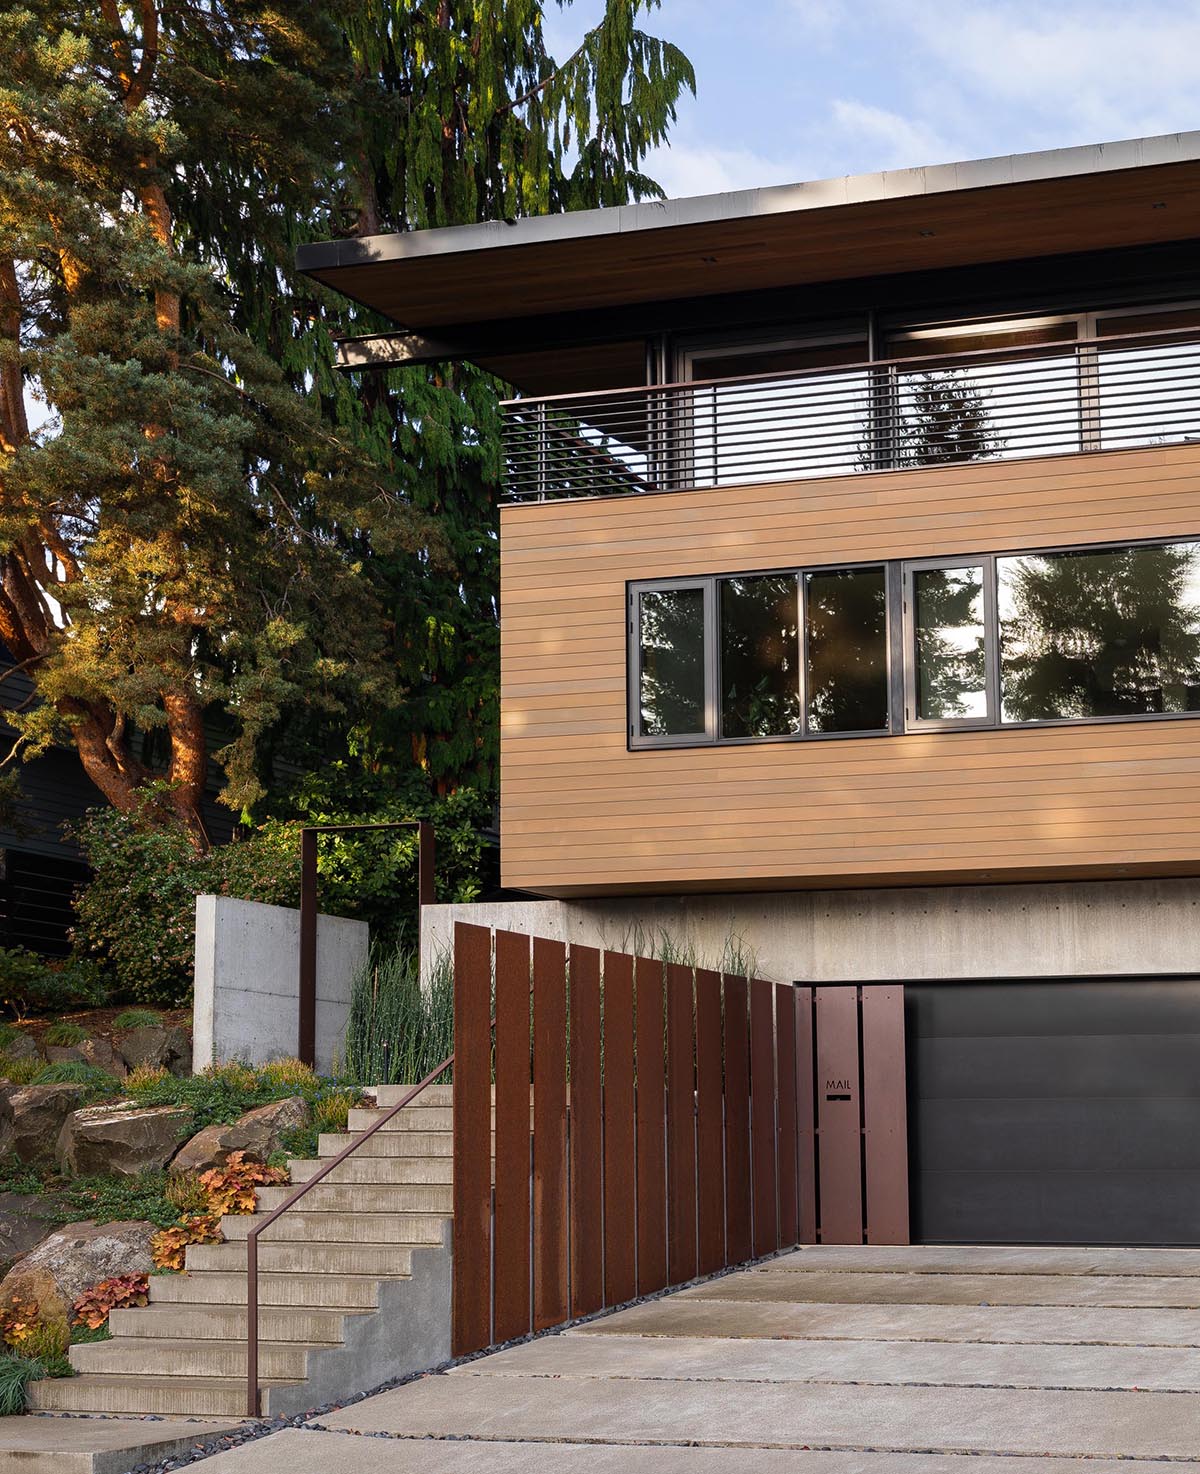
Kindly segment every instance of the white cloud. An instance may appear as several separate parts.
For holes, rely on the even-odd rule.
[[[796,182],[803,177],[803,172],[790,162],[769,159],[750,150],[701,144],[675,143],[653,151],[644,166],[644,171],[661,185],[669,198],[676,198],[760,187],[765,185]]]
[[[836,99],[832,105],[831,129],[845,143],[851,144],[854,155],[867,151],[875,161],[869,166],[876,170],[905,168],[946,161],[953,151],[936,130],[924,122],[877,106],[850,99]]]

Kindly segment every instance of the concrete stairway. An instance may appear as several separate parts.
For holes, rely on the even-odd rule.
[[[271,1227],[259,1241],[259,1370],[264,1415],[296,1414],[449,1359],[452,1198],[452,1115],[448,1085],[428,1089]],[[77,1376],[30,1384],[30,1407],[37,1411],[240,1417],[246,1408],[246,1238],[253,1216],[227,1216],[221,1221],[226,1243],[188,1247],[185,1274],[150,1277],[150,1305],[111,1313],[112,1340],[70,1348]],[[352,1135],[321,1135],[318,1159],[290,1162],[293,1185],[304,1181],[348,1144]],[[378,1087],[378,1108],[352,1110],[348,1132],[362,1132],[410,1087]],[[270,1212],[292,1188],[259,1189],[257,1217]]]

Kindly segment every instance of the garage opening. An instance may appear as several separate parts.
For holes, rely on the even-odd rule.
[[[913,1241],[917,1243],[975,1243],[1195,1245],[1200,1242],[1200,978],[1124,977],[908,984],[905,990]]]

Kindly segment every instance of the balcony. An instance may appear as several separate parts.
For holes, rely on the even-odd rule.
[[[901,358],[783,373],[504,402],[505,501],[515,502],[634,495],[1116,449],[1200,440],[1200,331],[1195,326],[948,355]]]

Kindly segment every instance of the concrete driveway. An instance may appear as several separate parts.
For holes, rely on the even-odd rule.
[[[1165,1463],[1200,1470],[1200,1251],[1133,1249],[848,1249],[809,1248],[437,1374],[204,1463],[205,1474],[517,1474],[908,1474],[1161,1474]]]

